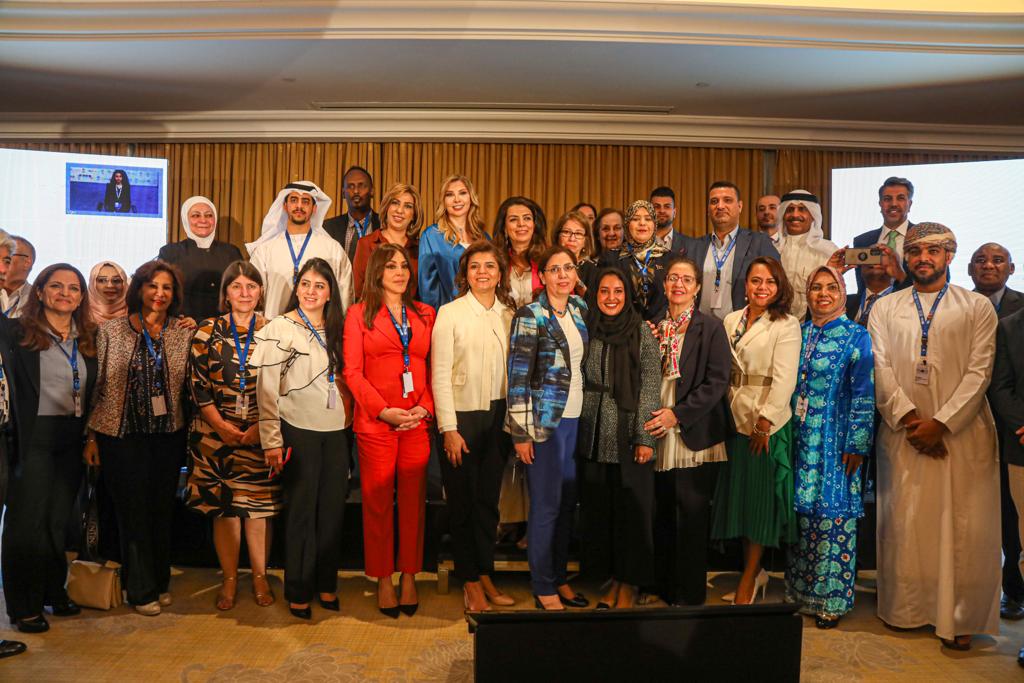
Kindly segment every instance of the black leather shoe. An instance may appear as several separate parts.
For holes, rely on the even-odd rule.
[[[22,653],[26,651],[27,647],[25,643],[19,641],[9,640],[0,640],[0,658],[4,658],[14,656]]]
[[[18,630],[24,633],[42,633],[49,630],[49,624],[43,615],[38,615],[30,618],[16,619],[16,626]]]
[[[74,602],[69,599],[66,602],[54,604],[51,607],[52,615],[60,617],[66,617],[79,615],[81,612],[81,608]]]
[[[289,610],[292,615],[298,618],[306,620],[310,620],[312,612],[311,613],[311,608],[308,604],[305,608],[298,608],[289,606]]]
[[[418,609],[419,602],[415,603],[409,604],[400,604],[399,607],[400,611],[410,617],[414,615]]]
[[[1000,605],[1000,618],[1008,620],[1019,620],[1024,619],[1024,604],[1004,596],[1001,600]]]
[[[331,601],[326,601],[321,598],[317,598],[322,608],[332,611],[340,612],[340,602],[338,597],[335,597],[335,599]]]
[[[1021,648],[1018,653],[1017,661],[1020,666],[1024,668],[1024,648]],[[11,641],[6,641],[9,642]]]
[[[597,611],[598,610],[607,610],[611,609],[611,605],[608,603],[601,601],[599,601],[596,606]]]
[[[836,628],[840,621],[839,617],[828,618],[819,615],[815,617],[815,624],[818,629],[823,629],[823,630]]]
[[[562,604],[567,607],[584,608],[589,606],[589,601],[582,593],[575,593],[572,598],[566,598],[559,593],[559,598]]]
[[[399,606],[394,606],[392,607],[378,607],[380,613],[392,619],[398,619],[400,612]]]

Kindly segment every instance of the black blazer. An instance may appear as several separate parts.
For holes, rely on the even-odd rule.
[[[997,310],[998,319],[1001,320],[1011,315],[1024,308],[1024,294],[1006,287],[1003,297]]]
[[[733,253],[733,275],[732,302],[733,310],[740,310],[746,305],[745,276],[751,262],[757,257],[768,256],[778,260],[780,256],[769,236],[765,233],[755,232],[741,227],[739,228]],[[689,239],[691,251],[688,255],[695,261],[699,269],[703,270],[705,261],[711,244],[712,235],[708,234],[701,237]],[[705,282],[702,291],[714,284]]]
[[[324,221],[323,226],[329,235],[345,248],[345,244],[349,228],[349,215],[347,212],[343,214]],[[380,219],[378,214],[371,209],[370,218],[371,232],[380,229]],[[347,252],[350,262],[354,263],[356,247],[358,240],[358,235],[353,239]]]
[[[676,383],[676,401],[673,411],[677,419],[683,441],[690,450],[699,451],[722,442],[735,431],[735,424],[728,406],[728,392],[732,359],[728,339],[722,322],[715,317],[703,314],[695,309],[680,351],[680,377]]]
[[[1024,450],[1015,431],[1024,425],[1024,354],[1015,351],[1012,344],[1019,343],[1024,336],[1024,311],[1019,311],[1000,320],[998,324],[996,351],[991,382],[987,393],[991,406],[994,411],[999,432],[1001,456],[1010,464],[1024,466]]]
[[[2,318],[0,322],[0,344],[3,348],[5,370],[13,365],[13,382],[9,381],[12,393],[11,402],[14,420],[15,446],[10,455],[12,462],[24,456],[31,442],[39,409],[40,391],[40,352],[27,349],[19,345],[23,330],[17,320]],[[92,398],[98,371],[97,358],[83,356],[80,352],[79,357],[83,360],[87,369],[87,375],[82,398],[83,412],[82,423],[83,429]]]

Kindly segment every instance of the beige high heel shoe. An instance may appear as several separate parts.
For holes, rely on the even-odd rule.
[[[275,596],[270,586],[265,574],[253,574],[252,578],[253,582],[252,586],[252,590],[255,602],[261,607],[266,607],[272,605],[275,601]],[[261,592],[257,587],[256,582],[259,580],[266,584],[267,588],[267,592]]]
[[[750,603],[744,603],[747,604],[754,604],[757,600],[757,594],[759,587],[761,590],[761,599],[764,600],[769,580],[768,574],[763,568],[755,578],[754,587]],[[736,603],[736,597],[734,594],[731,602],[734,604],[745,604],[743,603]]]

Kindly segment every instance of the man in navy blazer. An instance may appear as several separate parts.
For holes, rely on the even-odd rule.
[[[698,238],[691,238],[688,254],[703,271],[703,284],[699,297],[699,311],[723,319],[727,314],[746,305],[745,276],[751,262],[758,257],[769,256],[779,260],[779,254],[766,234],[739,227],[739,219],[743,205],[739,188],[731,181],[716,181],[709,187],[707,201],[708,216],[713,228],[712,233]]]
[[[676,217],[675,194],[671,188],[664,186],[653,189],[649,199],[655,210],[656,238],[667,250],[675,254],[686,254],[690,239],[675,229],[674,222]]]
[[[856,236],[853,241],[853,248],[865,248],[877,245],[889,246],[899,259],[900,270],[904,275],[898,278],[894,289],[901,289],[912,284],[903,265],[903,246],[907,230],[915,225],[908,220],[908,215],[913,202],[914,186],[908,179],[894,176],[886,179],[878,190],[880,211],[883,218],[883,226]],[[858,291],[864,292],[864,285],[860,270],[855,273]]]

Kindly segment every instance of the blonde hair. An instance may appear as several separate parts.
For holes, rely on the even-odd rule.
[[[472,183],[467,177],[458,174],[454,174],[447,177],[442,183],[439,195],[439,200],[434,215],[434,220],[439,230],[448,242],[455,244],[459,242],[459,231],[449,220],[445,206],[444,198],[450,186],[456,182],[462,182],[468,191],[470,198],[470,208],[466,218],[465,235],[466,242],[471,243],[484,238],[486,234],[484,224],[480,216],[482,212],[478,196]]]
[[[417,188],[413,185],[405,183],[397,183],[388,189],[379,202],[379,216],[381,227],[386,229],[387,223],[387,216],[391,203],[401,195],[407,193],[413,197],[414,214],[406,230],[406,235],[411,236],[418,234],[422,228],[423,218],[422,201]]]

